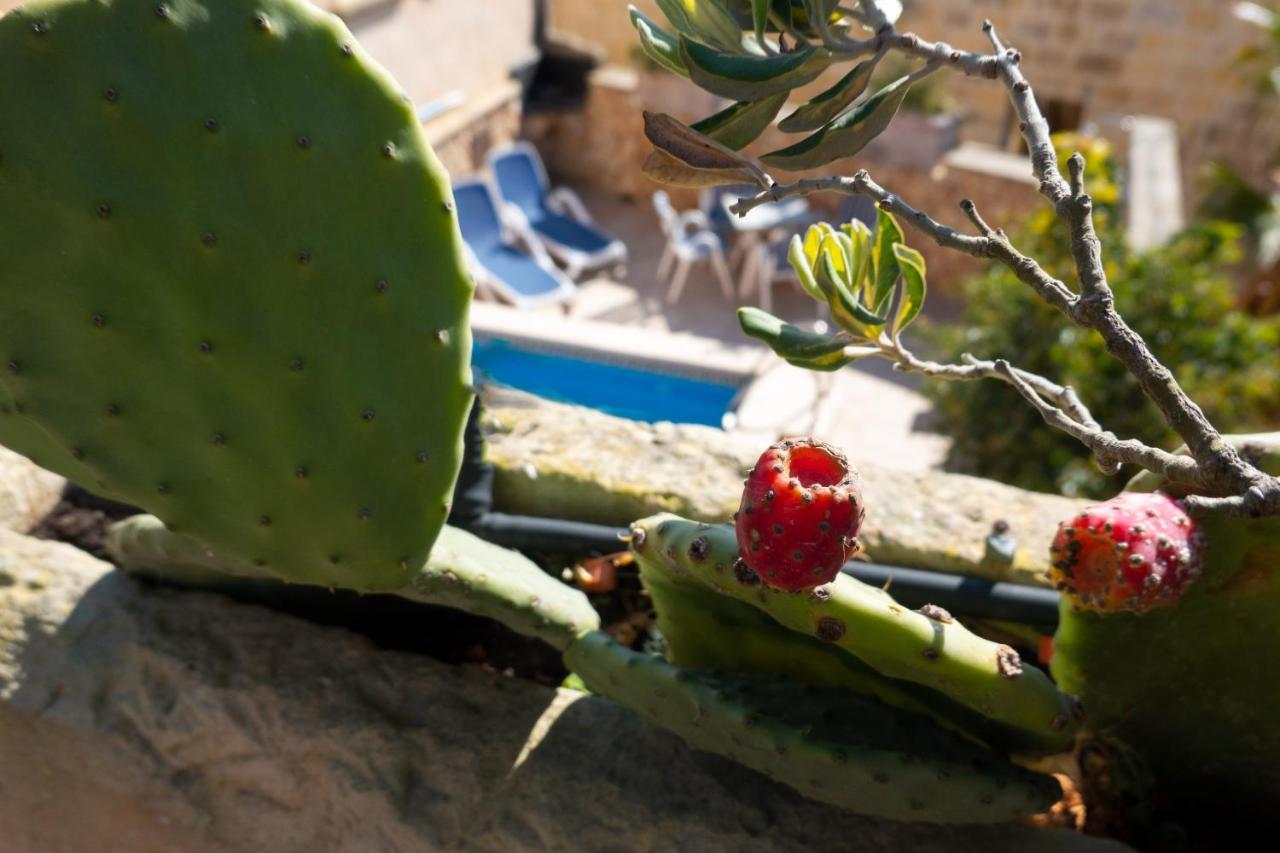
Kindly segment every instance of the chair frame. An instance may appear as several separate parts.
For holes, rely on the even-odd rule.
[[[731,304],[734,300],[734,291],[721,240],[714,232],[706,214],[700,210],[676,211],[665,191],[657,190],[652,197],[654,206],[667,241],[656,272],[659,278],[665,278],[675,263],[674,275],[671,279],[665,301],[669,304],[675,303],[683,291],[690,269],[695,262],[706,260],[714,273],[726,298]],[[659,208],[660,204],[671,211],[670,217]],[[706,247],[706,256],[699,255],[697,249]],[[697,230],[689,234],[690,226]]]
[[[523,154],[529,158],[549,209],[585,226],[595,227],[594,221],[580,197],[569,187],[553,187],[538,149],[527,141],[520,140],[499,148],[491,149],[485,158],[490,174],[494,175],[494,185],[499,197],[512,209],[520,211],[525,228],[532,231],[526,215],[518,206],[502,197],[500,184],[496,181],[495,163],[500,158],[514,154]],[[626,244],[614,237],[604,249],[594,252],[586,252],[534,232],[547,251],[564,265],[566,273],[575,280],[585,272],[610,266],[625,266],[628,259]]]
[[[531,297],[521,294],[517,289],[488,269],[464,239],[463,243],[467,262],[476,280],[477,290],[481,295],[491,296],[520,308],[533,308],[559,303],[568,311],[570,302],[577,293],[577,287],[553,261],[537,235],[533,233],[522,213],[513,205],[501,201],[493,184],[485,177],[475,177],[455,182],[454,188],[475,185],[484,189],[498,218],[503,243],[509,247],[523,248],[534,263],[555,280],[558,286],[557,290]],[[506,210],[510,206],[516,213]]]

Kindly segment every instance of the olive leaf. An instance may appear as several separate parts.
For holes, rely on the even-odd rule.
[[[817,283],[814,273],[812,263],[806,253],[804,240],[798,235],[793,235],[789,244],[787,257],[802,287],[811,297],[820,302],[826,302],[826,297]]]
[[[711,139],[668,115],[644,111],[645,134],[658,151],[694,170],[716,173],[727,180],[718,180],[714,183],[752,183],[764,188],[770,186],[771,180],[753,159],[738,153],[722,144]],[[707,186],[711,183],[680,183],[685,186]],[[648,169],[651,164],[647,160],[645,174],[658,180]],[[656,169],[662,158],[657,158],[654,164]],[[663,183],[676,183],[666,179]]]
[[[834,371],[858,358],[877,353],[878,348],[850,346],[845,336],[819,334],[802,329],[760,309],[752,307],[743,307],[738,310],[740,326],[746,334],[764,342],[778,355],[794,366],[817,371]]]
[[[716,0],[657,0],[658,5],[675,29],[684,36],[713,44],[730,51],[737,51],[740,47],[742,31],[734,17]]]
[[[873,139],[886,129],[909,89],[909,76],[903,76],[879,90],[870,97],[808,137],[789,147],[763,155],[762,160],[769,165],[790,170],[801,170],[814,168],[857,153]],[[691,79],[698,83],[696,70],[689,66]]]
[[[834,233],[834,229],[827,222],[820,222],[808,227],[804,239],[804,250],[810,265],[816,265],[822,240],[829,234]]]
[[[790,114],[778,125],[780,130],[790,133],[812,131],[828,123],[864,92],[872,76],[879,58],[878,55],[859,64],[833,85]]]
[[[860,294],[866,287],[871,266],[871,247],[872,235],[870,229],[862,222],[856,219],[841,225],[841,232],[847,236],[851,245],[852,267],[853,271],[851,288],[856,294]]]
[[[926,292],[925,261],[920,252],[903,244],[893,244],[893,252],[901,272],[903,286],[893,329],[894,337],[898,336],[919,315],[924,303]]]
[[[679,75],[687,78],[689,73],[680,57],[678,39],[664,30],[638,10],[635,6],[628,6],[631,21],[639,36],[641,47],[645,54],[662,67]]]
[[[837,257],[842,256],[843,252],[837,241],[835,251],[823,250],[816,268],[816,279],[832,312],[832,317],[842,328],[866,337],[873,337],[886,322],[886,318],[870,311],[861,303],[850,288],[846,278],[847,272],[837,267]]]
[[[787,92],[816,78],[831,64],[831,53],[823,48],[808,47],[788,53],[769,56],[749,55],[723,52],[699,43],[682,35],[679,40],[681,58],[693,82],[708,92],[737,101],[755,100],[781,92]]]
[[[692,125],[692,129],[734,150],[740,149],[754,140],[768,127],[787,99],[786,91],[754,101],[738,102],[719,112]]]
[[[735,185],[752,182],[753,176],[736,169],[704,169],[692,167],[662,150],[654,149],[648,156],[642,165],[641,173],[657,183],[671,186],[697,189],[716,186]]]
[[[900,272],[893,246],[902,243],[904,237],[901,228],[892,214],[881,208],[877,208],[877,226],[872,253],[872,269],[870,286],[871,290],[869,304],[878,312],[885,308],[892,297],[895,285]]]

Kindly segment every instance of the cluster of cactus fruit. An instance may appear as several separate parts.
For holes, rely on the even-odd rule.
[[[122,567],[200,586],[286,581],[385,592],[486,615],[554,646],[591,691],[623,703],[699,748],[725,755],[829,804],[895,819],[987,823],[1042,811],[1060,795],[1057,781],[1030,768],[1075,746],[1085,721],[1073,692],[1086,694],[1090,724],[1153,754],[1178,739],[1216,782],[1247,771],[1276,791],[1280,735],[1258,732],[1244,756],[1229,733],[1203,725],[1205,703],[1185,705],[1152,727],[1148,686],[1176,706],[1177,669],[1206,677],[1216,690],[1208,722],[1250,727],[1279,700],[1275,678],[1243,686],[1221,662],[1259,636],[1272,636],[1270,568],[1280,556],[1272,520],[1193,522],[1170,483],[1135,482],[1134,491],[1065,524],[1053,546],[1053,575],[1066,595],[1054,669],[1061,686],[1007,645],[983,639],[936,605],[912,610],[839,570],[856,553],[865,507],[856,474],[840,452],[815,440],[789,440],[768,449],[748,476],[735,524],[706,524],[664,515],[635,522],[629,540],[666,642],[665,659],[629,650],[606,635],[588,599],[521,556],[444,525],[471,398],[467,312],[471,290],[446,178],[392,80],[363,54],[340,21],[297,0],[40,0],[0,18],[0,114],[24,118],[0,126],[0,336],[8,369],[0,378],[0,442],[92,489],[148,510],[113,527],[108,548]],[[688,183],[719,183],[763,174],[735,152],[769,126],[792,88],[814,79],[833,61],[830,50],[771,41],[766,33],[847,38],[853,22],[835,2],[662,0],[676,36],[632,11],[644,48],[662,65],[740,103],[694,127],[653,120],[651,174]],[[742,326],[798,366],[829,371],[870,353],[908,359],[898,337],[924,304],[924,263],[887,210],[876,227],[819,225],[792,243],[790,259],[806,291],[829,307],[840,332],[822,336],[744,308]],[[784,131],[816,131],[771,159],[793,168],[850,155],[887,124],[911,80],[904,77],[859,102],[883,49],[781,123]],[[1193,639],[1188,626],[1213,627],[1226,606],[1241,629]]]

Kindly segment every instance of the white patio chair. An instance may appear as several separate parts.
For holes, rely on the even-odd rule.
[[[674,209],[666,192],[659,190],[653,194],[653,204],[666,240],[666,245],[657,270],[658,278],[665,278],[675,265],[666,297],[667,304],[675,303],[681,295],[691,267],[696,262],[706,261],[718,281],[725,298],[732,303],[734,294],[721,241],[712,230],[706,215],[701,210],[692,210],[679,213]]]

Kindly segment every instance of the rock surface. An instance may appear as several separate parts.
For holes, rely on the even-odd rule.
[[[739,502],[742,479],[765,447],[709,427],[663,423],[651,425],[612,417],[594,410],[544,401],[518,392],[490,388],[485,392],[488,457],[496,466],[495,508],[501,511],[622,525],[662,510],[703,521],[728,521]],[[974,477],[931,471],[904,471],[857,457],[850,459],[862,476],[868,510],[862,537],[868,556],[879,562],[1048,586],[1048,548],[1059,522],[1076,514],[1088,502],[1031,492]],[[1015,544],[1011,560],[1001,558],[986,546],[994,523],[1005,520]]]
[[[629,711],[601,700],[374,646],[363,637],[215,595],[149,587],[70,547],[0,531],[0,846],[8,853],[59,853],[63,851],[418,851],[422,850],[755,851],[838,849],[964,853],[968,851],[1124,851],[1114,843],[1017,826],[940,829],[861,818],[811,803],[742,768],[692,752],[674,737],[641,724]]]
[[[0,528],[21,531],[26,531],[55,506],[60,498],[66,482],[62,477],[40,468],[22,456],[0,445]]]

